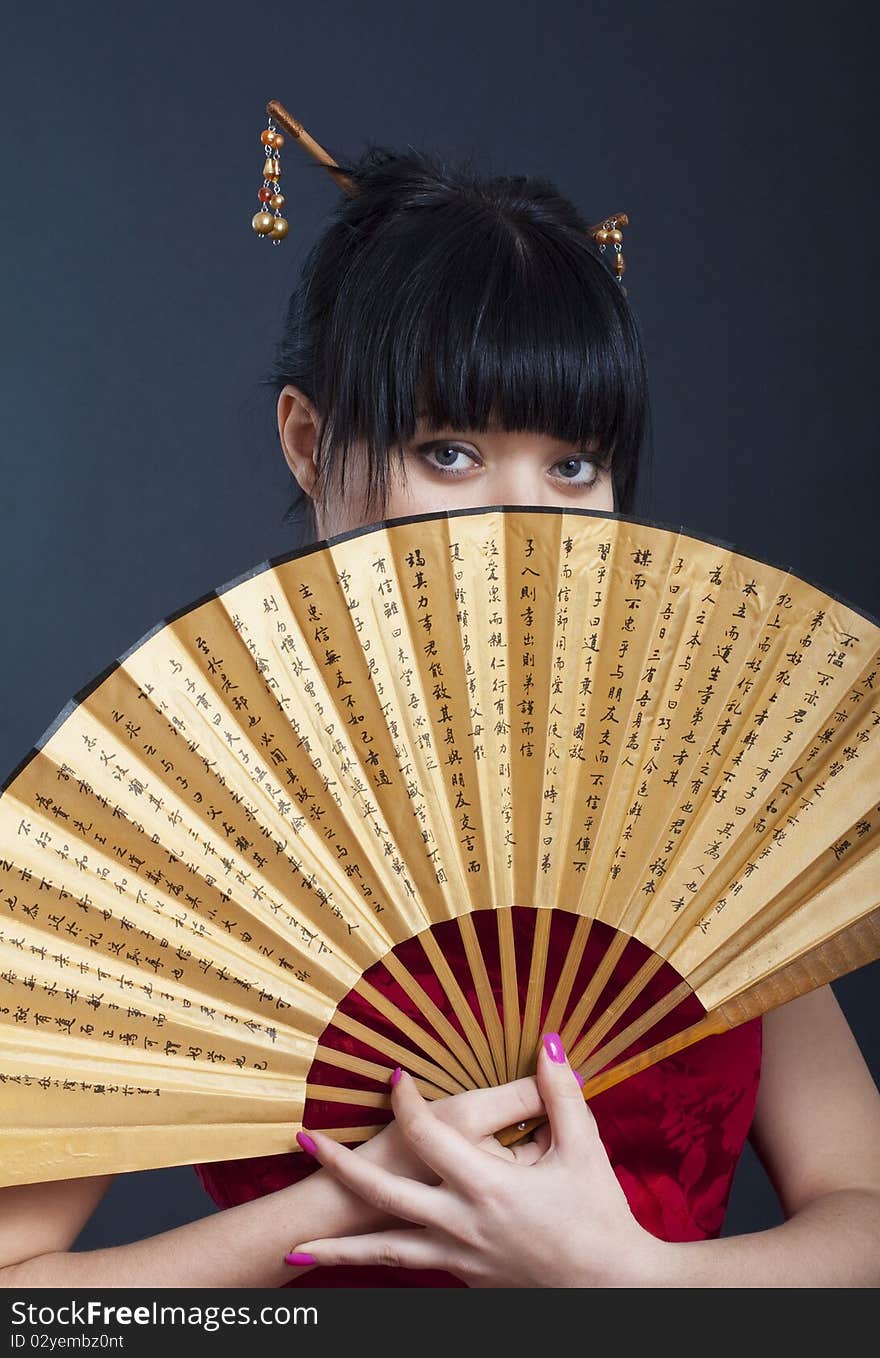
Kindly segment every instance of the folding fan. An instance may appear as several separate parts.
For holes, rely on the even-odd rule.
[[[556,509],[490,508],[387,521],[266,563],[166,619],[71,701],[6,782],[0,801],[0,1154],[6,1184],[289,1151],[300,1121],[355,1143],[387,1121],[389,1070],[402,1064],[431,1098],[533,1071],[540,1032],[558,1029],[591,1094],[706,1035],[732,1026],[878,957],[879,626],[860,612],[786,572],[706,540],[620,516]]]

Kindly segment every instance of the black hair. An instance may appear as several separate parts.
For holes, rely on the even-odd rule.
[[[616,510],[630,513],[649,413],[643,350],[636,320],[619,284],[588,233],[590,224],[549,180],[522,176],[481,178],[465,167],[450,168],[438,155],[409,148],[404,153],[372,145],[357,162],[338,163],[358,189],[340,201],[326,230],[308,252],[289,304],[272,372],[265,380],[278,393],[291,382],[313,402],[319,415],[316,497],[326,494],[334,478],[344,492],[346,462],[356,441],[366,445],[368,482],[384,511],[391,465],[403,466],[402,444],[412,440],[419,408],[433,427],[484,430],[490,426],[539,433],[582,447],[596,438],[600,465],[610,465]],[[284,520],[305,509],[314,535],[311,502],[300,493]]]

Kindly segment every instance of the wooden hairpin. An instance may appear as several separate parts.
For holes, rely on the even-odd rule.
[[[629,226],[629,217],[624,213],[618,213],[590,228],[588,233],[599,245],[600,252],[604,254],[609,244],[615,250],[614,270],[618,283],[622,284],[622,276],[625,269],[625,262],[622,252],[622,235],[621,226]]]
[[[349,177],[341,173],[337,164],[325,149],[318,144],[303,127],[284,107],[278,100],[271,100],[266,107],[267,113],[294,138],[299,141],[308,153],[331,173],[338,184],[349,195],[354,196],[357,192],[357,186]]]
[[[258,196],[264,208],[254,216],[252,223],[254,230],[279,242],[287,235],[288,223],[279,215],[285,199],[279,190],[280,162],[277,153],[285,138],[272,127],[272,119],[301,144],[307,152],[333,176],[339,187],[353,197],[358,191],[357,186],[351,178],[343,173],[330,155],[277,100],[271,100],[265,107],[271,123],[261,136],[267,152],[264,168],[264,184]],[[595,240],[602,255],[610,245],[615,250],[614,273],[626,296],[626,289],[621,286],[625,263],[622,251],[622,227],[630,225],[626,213],[617,213],[588,228],[588,235]],[[267,210],[271,205],[275,210],[275,215]]]

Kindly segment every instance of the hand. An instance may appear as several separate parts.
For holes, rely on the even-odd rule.
[[[510,1148],[502,1146],[493,1135],[497,1130],[542,1115],[543,1106],[534,1078],[525,1078],[498,1087],[482,1088],[439,1099],[432,1106],[439,1121],[457,1130],[475,1146],[498,1157],[530,1164],[543,1152],[546,1142],[529,1142]],[[367,1201],[325,1168],[310,1177],[312,1186],[322,1185],[324,1210],[332,1210],[332,1228],[341,1235],[379,1230],[401,1224],[393,1214]],[[351,1153],[382,1169],[425,1183],[439,1183],[438,1176],[414,1151],[395,1120]],[[310,1259],[294,1260],[290,1254],[287,1261],[303,1270],[313,1266]],[[549,1139],[549,1128],[540,1129]]]
[[[547,1036],[539,1056],[536,1088],[549,1119],[535,1141],[507,1150],[466,1134],[440,1113],[447,1100],[432,1104],[421,1098],[412,1079],[402,1074],[392,1093],[396,1125],[409,1150],[425,1167],[419,1181],[393,1172],[321,1134],[306,1135],[323,1167],[356,1195],[402,1223],[386,1230],[352,1237],[307,1241],[296,1250],[318,1264],[374,1264],[450,1271],[472,1287],[648,1286],[659,1270],[665,1247],[635,1222],[603,1148],[595,1124],[556,1035]],[[521,1112],[503,1117],[501,1125],[538,1114]],[[528,1082],[518,1081],[493,1092],[502,1094]],[[440,1183],[424,1183],[429,1170]]]
[[[527,1077],[498,1086],[476,1089],[438,1099],[428,1105],[438,1121],[455,1129],[473,1145],[500,1158],[524,1164],[532,1164],[545,1152],[551,1132],[546,1124],[536,1130],[535,1138],[510,1147],[502,1145],[495,1135],[500,1129],[544,1115],[544,1107],[535,1077]],[[395,1119],[379,1133],[357,1147],[355,1153],[382,1168],[424,1183],[439,1183],[440,1177],[419,1155]],[[392,1078],[392,1102],[396,1112],[396,1076],[403,1077],[399,1069]]]

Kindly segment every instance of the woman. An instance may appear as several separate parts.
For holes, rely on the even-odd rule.
[[[0,1259],[6,1286],[616,1286],[854,1286],[880,1282],[880,1099],[836,1002],[827,988],[650,1068],[585,1105],[556,1034],[546,1034],[535,1078],[425,1104],[405,1072],[393,1076],[394,1123],[355,1151],[306,1132],[301,1154],[197,1167],[223,1212],[136,1244],[75,1255],[69,1248],[106,1188],[107,1178],[4,1189]],[[620,288],[588,239],[586,221],[550,184],[522,179],[478,180],[424,156],[373,151],[344,171],[358,184],[308,258],[291,303],[274,378],[281,445],[318,539],[387,517],[489,504],[555,505],[630,510],[648,409],[638,329]],[[718,1240],[732,1174],[749,1133],[778,1193],[787,1221],[770,1232]],[[542,1113],[548,1118],[531,1141],[507,1151],[493,1137],[495,1130]]]

